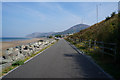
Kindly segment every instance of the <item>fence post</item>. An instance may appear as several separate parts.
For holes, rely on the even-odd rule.
[[[103,58],[104,52],[104,43],[102,41],[102,47],[103,51],[102,56]]]
[[[102,41],[103,49],[103,53],[104,51],[104,43]]]
[[[96,50],[96,39],[94,42],[94,50]]]
[[[116,63],[117,57],[116,59],[117,55],[116,56],[117,52],[116,49],[117,51],[117,45],[115,45],[114,52],[115,50],[114,55],[114,59]]]
[[[89,48],[91,48],[91,40],[89,40]]]

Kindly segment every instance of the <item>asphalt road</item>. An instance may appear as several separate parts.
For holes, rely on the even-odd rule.
[[[39,55],[23,65],[18,68],[10,73],[6,76],[3,78],[108,78],[108,76],[106,75],[97,67],[85,57],[82,55],[77,53],[66,41],[62,39],[63,40],[60,40],[55,44],[45,51]]]

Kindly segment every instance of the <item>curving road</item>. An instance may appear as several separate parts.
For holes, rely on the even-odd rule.
[[[109,77],[104,73],[95,65],[84,56],[79,54],[63,39],[61,40],[60,40],[55,44],[45,51],[39,55],[23,65],[18,68],[10,73],[2,79],[11,78],[94,78],[98,79],[100,78],[105,79]]]

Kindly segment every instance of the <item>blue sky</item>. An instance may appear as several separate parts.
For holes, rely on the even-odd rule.
[[[23,37],[28,34],[35,32],[57,32],[65,30],[77,24],[83,23],[85,24],[92,25],[96,23],[96,5],[100,5],[98,7],[99,22],[100,21],[106,18],[105,17],[109,16],[112,12],[116,11],[117,13],[118,6],[117,8],[118,3],[116,2],[95,2],[3,2],[2,5],[2,33],[3,37]]]

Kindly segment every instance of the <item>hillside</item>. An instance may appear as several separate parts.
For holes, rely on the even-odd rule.
[[[64,31],[60,32],[58,32],[52,35],[62,35],[67,34],[70,33],[68,34],[79,32],[81,30],[85,29],[89,27],[89,25],[83,24],[78,24]]]
[[[80,31],[80,32],[74,34],[74,35],[68,37],[72,37],[74,39],[78,39],[78,38],[90,40],[90,39],[100,41],[109,42],[113,42],[117,43],[118,41],[118,36],[120,32],[118,32],[118,15],[117,14],[111,17],[107,17],[106,20],[104,20],[100,22],[97,24],[95,24],[91,26],[90,27]]]
[[[44,37],[52,35],[59,35],[57,34],[62,35],[64,35],[70,33],[70,34],[73,33],[79,32],[81,30],[88,28],[89,26],[85,24],[79,24],[77,25],[76,25],[64,31],[60,32],[52,32],[44,33],[36,32],[28,35],[25,37],[30,37],[35,38]]]
[[[25,37],[36,38],[38,38],[48,36],[53,35],[51,34],[56,33],[54,32],[43,33],[37,32],[33,32],[35,33],[29,34]]]
[[[97,24],[95,24],[91,26],[90,27],[80,31],[80,32],[74,34],[67,37],[66,40],[67,40],[76,46],[79,50],[84,52],[84,54],[91,57],[95,62],[96,63],[102,68],[103,68],[103,70],[111,75],[116,80],[120,79],[120,69],[119,71],[120,65],[120,13],[118,14],[113,13],[112,12],[111,17],[106,17],[106,19],[102,21]],[[101,41],[105,43],[105,44],[98,43],[95,44],[91,42],[92,43],[88,42],[90,43],[86,42],[89,40],[92,40]],[[114,46],[106,43],[116,43],[116,46]],[[83,41],[79,43],[80,42],[75,42],[73,41],[77,41],[81,39],[83,39]],[[111,54],[114,55],[114,56],[109,55]],[[97,44],[97,48],[95,45]],[[113,50],[115,49],[115,51],[111,51]],[[92,44],[90,45],[92,46],[87,46],[89,45]],[[86,41],[84,41],[85,39]],[[111,48],[113,49],[110,49]]]

